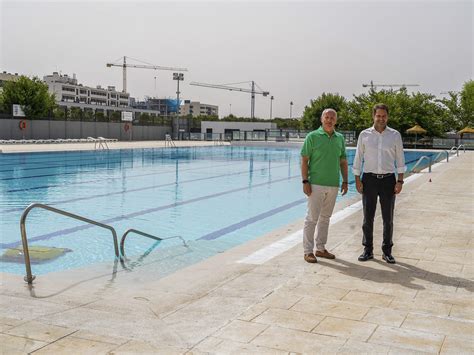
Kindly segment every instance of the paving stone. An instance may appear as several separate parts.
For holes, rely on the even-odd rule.
[[[410,350],[430,352],[439,352],[445,336],[429,333],[406,329],[395,328],[383,326],[379,326],[375,331],[368,341],[369,343],[384,344]]]
[[[411,311],[436,315],[443,316],[449,315],[452,305],[438,302],[433,302],[433,300],[423,300],[419,299],[411,300],[400,300],[394,299],[390,305],[391,309],[409,312]]]
[[[254,319],[253,322],[261,323],[271,325],[275,325],[284,328],[288,328],[298,330],[309,331],[313,329],[325,316],[319,315],[309,315],[305,313],[289,310],[285,310],[281,309],[271,308],[266,311],[259,316]]]
[[[64,354],[73,352],[77,354],[103,354],[113,350],[118,346],[115,344],[105,343],[82,339],[68,336],[50,344],[46,346],[35,352],[35,354]]]
[[[246,343],[250,342],[254,338],[268,327],[269,325],[243,321],[235,320],[214,334],[213,336],[218,338],[231,340]]]
[[[374,323],[376,324],[394,327],[399,327],[407,316],[408,312],[395,310],[388,308],[384,308],[374,307],[376,308],[371,308],[362,320],[366,322]]]
[[[351,338],[356,339],[362,341],[366,341],[374,331],[378,325],[370,323],[345,319],[327,317],[311,332],[315,333],[332,336],[343,338]]]
[[[409,313],[401,327],[403,328],[429,332],[439,334],[455,336],[459,338],[465,338],[472,339],[474,332],[474,322],[466,320],[451,319],[448,317],[442,317],[428,316]]]
[[[319,299],[314,299],[309,297],[305,297],[291,308],[291,310],[310,313],[336,317],[339,318],[344,318],[356,320],[360,320],[367,314],[369,307],[358,305],[340,301],[332,301]]]
[[[265,305],[260,303],[257,304],[252,306],[247,309],[239,315],[238,315],[237,319],[245,321],[250,321],[252,320],[261,314],[269,308]]]
[[[353,290],[343,297],[342,300],[348,302],[365,305],[375,306],[379,306],[381,307],[389,305],[394,298],[386,295],[357,291]]]
[[[445,339],[441,350],[441,354],[470,354],[474,353],[474,338],[456,338],[458,337],[448,335]]]
[[[348,339],[346,343],[338,350],[337,354],[373,354],[375,355],[388,354],[390,347],[387,345],[379,345],[371,343],[363,342],[352,339]]]
[[[346,338],[338,338],[289,329],[272,326],[268,328],[251,342],[253,344],[286,351],[300,353],[334,353],[346,342]]]
[[[2,353],[6,354],[15,353],[15,352],[20,353],[29,353],[38,349],[48,344],[47,342],[40,341],[22,337],[15,336],[4,334],[0,334],[0,343],[1,345],[0,349]]]
[[[107,353],[111,355],[130,354],[152,354],[175,355],[187,353],[187,349],[185,349],[169,346],[158,346],[150,344],[146,342],[140,341],[131,340],[126,343],[119,346],[115,346],[115,349]]]
[[[31,321],[17,326],[4,332],[6,334],[33,339],[46,342],[52,342],[58,339],[75,332],[75,330],[70,328],[56,326],[52,325],[48,325],[35,321]]]

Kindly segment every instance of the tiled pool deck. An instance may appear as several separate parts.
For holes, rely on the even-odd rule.
[[[437,166],[432,173],[421,173],[419,178],[408,183],[397,200],[395,221],[394,252],[397,264],[390,265],[382,261],[380,252],[381,232],[380,214],[376,220],[376,258],[363,264],[356,260],[361,251],[361,228],[362,214],[359,210],[331,226],[328,247],[338,258],[334,260],[319,259],[318,264],[309,264],[303,261],[301,242],[262,264],[246,264],[238,261],[302,229],[302,220],[269,234],[163,278],[156,274],[157,263],[126,272],[119,265],[117,274],[112,274],[112,265],[38,276],[33,288],[28,287],[21,276],[1,273],[0,343],[1,353],[69,353],[82,354],[161,353],[165,354],[240,353],[375,353],[379,354],[420,353],[474,353],[474,267],[473,263],[474,167],[474,152],[467,152]],[[341,209],[350,201],[346,201],[335,208]]]

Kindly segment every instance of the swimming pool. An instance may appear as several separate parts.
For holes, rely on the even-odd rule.
[[[128,229],[133,228],[161,237],[180,236],[188,242],[190,248],[184,248],[178,239],[163,240],[159,246],[152,240],[138,236],[128,236],[125,251],[127,256],[141,261],[159,262],[160,272],[170,272],[255,238],[304,217],[306,205],[301,186],[299,149],[221,146],[178,148],[14,154],[0,154],[0,214],[0,255],[8,248],[19,246],[21,240],[19,222],[22,211],[32,202],[41,202],[113,226],[120,235]],[[35,209],[28,215],[27,226],[29,245],[65,248],[70,251],[54,261],[33,265],[33,274],[40,274],[85,266],[114,260],[114,250],[110,232],[43,210]],[[24,275],[24,264],[0,261],[1,271]],[[412,167],[420,156],[435,154],[424,152],[405,152],[407,164]],[[348,196],[356,193],[350,172],[350,188]],[[348,150],[348,161],[352,164],[354,150]]]

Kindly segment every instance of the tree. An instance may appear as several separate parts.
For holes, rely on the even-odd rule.
[[[50,94],[48,91],[48,86],[36,77],[32,79],[22,75],[17,81],[9,81],[4,84],[3,90],[0,94],[1,111],[12,114],[12,104],[19,104],[22,108],[27,118],[31,119],[49,116],[56,107],[56,104],[54,94]]]
[[[388,105],[389,109],[389,126],[399,131],[403,136],[406,130],[416,124],[420,125],[427,130],[427,136],[441,136],[445,132],[442,123],[442,118],[446,115],[443,107],[435,100],[435,96],[430,94],[417,92],[410,95],[405,87],[398,90],[380,90],[370,89],[367,94],[355,95],[352,101],[348,103],[348,120],[342,122],[340,129],[354,130],[358,133],[373,124],[372,113],[373,106],[378,103],[383,103]]]
[[[304,128],[308,130],[314,130],[320,126],[320,118],[322,113],[324,109],[331,108],[335,109],[338,113],[338,118],[342,112],[347,112],[347,104],[346,99],[342,96],[338,94],[324,93],[316,99],[311,101],[310,106],[306,106],[303,114],[302,123]]]
[[[474,80],[470,80],[463,85],[463,89],[461,92],[460,97],[461,115],[460,119],[462,127],[468,126],[473,127],[474,121]]]
[[[276,118],[271,121],[275,123],[279,129],[292,129],[299,130],[304,129],[302,121],[298,119],[294,119]]]

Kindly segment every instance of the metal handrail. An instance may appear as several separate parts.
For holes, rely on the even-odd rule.
[[[466,151],[466,149],[464,144],[460,144],[460,145],[456,147],[457,146],[452,146],[449,152],[450,153],[455,152],[458,157],[459,155],[459,150],[462,146],[463,148],[464,154]]]
[[[429,171],[431,174],[431,169],[432,163],[431,158],[427,156],[421,156],[417,162],[410,171],[410,172],[414,172],[415,168],[425,159],[427,159],[429,162]]]
[[[463,147],[463,151],[465,154],[466,150],[465,145],[464,144],[460,144],[457,148],[456,151],[458,152],[461,147]]]
[[[446,153],[446,159],[448,163],[449,161],[449,152],[446,150],[442,150],[444,151],[440,151],[433,160],[434,161],[436,161],[439,156],[443,153]]]
[[[165,148],[168,147],[176,147],[176,145],[172,139],[170,135],[166,134],[168,135],[165,135]]]
[[[113,236],[115,253],[116,258],[120,258],[119,250],[118,247],[117,234],[114,228],[110,226],[87,218],[62,210],[44,204],[38,203],[33,203],[28,206],[24,211],[21,216],[20,221],[20,226],[26,271],[27,275],[23,278],[28,284],[32,284],[32,283],[36,276],[32,275],[31,268],[31,264],[29,254],[28,244],[25,224],[26,218],[30,211],[34,208],[40,208],[63,215],[72,218],[107,229],[111,231]]]
[[[166,240],[176,238],[182,239],[181,240],[186,248],[188,246],[185,240],[180,236],[175,236],[164,238],[157,237],[147,233],[134,229],[128,229],[123,235],[121,239],[120,246],[120,250],[122,257],[125,257],[124,246],[125,240],[127,236],[129,233],[133,233],[141,235],[157,241]]]

